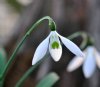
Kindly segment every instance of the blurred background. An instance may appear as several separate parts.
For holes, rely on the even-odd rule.
[[[66,37],[75,32],[80,31],[84,31],[86,32],[95,39],[95,45],[100,51],[100,28],[100,0],[0,0],[0,46],[2,46],[6,49],[8,60],[16,45],[25,33],[32,25],[34,23],[39,19],[42,17],[47,16],[47,15],[53,18],[57,25],[57,31],[62,35]],[[69,62],[74,56],[72,53],[63,46],[63,53],[60,61],[58,62],[54,62],[51,57],[46,59],[30,76],[24,83],[23,87],[35,87],[35,85],[43,76],[52,71],[57,73],[60,77],[60,80],[53,86],[56,87],[100,87],[100,76],[99,72],[100,70],[96,69],[96,70],[92,77],[88,79],[85,79],[82,72],[82,68],[81,67],[75,71],[71,73],[67,72],[66,68]],[[32,34],[28,39],[16,57],[16,59],[9,70],[7,74],[6,79],[4,83],[4,87],[13,87],[16,83],[27,70],[31,67],[32,59],[34,53],[36,48],[43,39],[48,35],[50,31],[48,27],[48,23],[47,21],[43,23],[32,33]],[[82,42],[80,37],[73,40],[78,46]]]

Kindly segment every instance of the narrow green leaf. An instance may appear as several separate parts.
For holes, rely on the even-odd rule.
[[[4,49],[2,48],[0,48],[0,74],[1,74],[6,64],[6,53]]]
[[[38,83],[36,87],[51,87],[59,80],[59,76],[55,73],[53,72],[49,74],[45,77]]]
[[[24,82],[35,69],[46,59],[47,59],[48,55],[48,53],[47,53],[42,60],[38,61],[36,64],[29,68],[26,72],[20,79],[16,84],[15,87],[22,87],[24,83]]]

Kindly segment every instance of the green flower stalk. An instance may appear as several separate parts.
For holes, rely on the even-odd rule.
[[[6,73],[8,70],[13,61],[14,60],[17,53],[20,48],[26,40],[28,37],[29,36],[30,36],[34,29],[41,23],[45,20],[48,20],[49,22],[49,26],[52,32],[53,31],[56,29],[55,21],[54,23],[53,19],[48,16],[46,16],[42,18],[35,23],[28,31],[24,36],[17,46],[10,58],[7,63],[1,75],[0,76],[0,80],[1,80],[5,77]]]
[[[46,60],[48,55],[46,53],[45,57],[44,57],[34,65],[29,69],[28,69],[24,75],[23,75],[21,79],[20,77],[20,79],[17,83],[15,87],[21,87],[22,86],[24,82],[34,70],[38,65],[42,63],[45,58]],[[83,40],[80,46],[83,44],[84,44],[83,47],[84,48],[86,46],[87,42],[87,37],[86,39],[87,36],[85,32],[76,32],[74,33],[68,37],[67,38],[72,40],[73,39],[79,36],[82,36]],[[58,47],[58,45],[54,42],[53,46],[54,48]]]
[[[34,24],[33,25],[26,33],[23,37],[22,39],[17,46],[10,58],[5,66],[3,71],[1,75],[0,76],[0,81],[3,81],[9,68],[10,68],[10,66],[15,58],[15,57],[18,52],[20,48],[26,40],[31,34],[36,27],[45,20],[48,20],[49,22],[49,27],[51,30],[51,31],[47,38],[40,43],[35,52],[33,57],[32,64],[33,65],[34,65],[32,68],[30,68],[22,79],[21,81],[20,79],[20,85],[24,80],[25,79],[26,79],[35,67],[35,64],[37,66],[38,64],[36,63],[43,59],[46,54],[49,48],[49,50],[50,54],[54,60],[55,61],[59,61],[61,57],[62,53],[62,48],[61,43],[62,43],[73,53],[78,56],[84,56],[83,52],[80,50],[78,46],[68,39],[64,37],[58,33],[57,33],[56,29],[56,25],[52,18],[48,17],[50,16],[46,16],[44,17],[39,20]]]

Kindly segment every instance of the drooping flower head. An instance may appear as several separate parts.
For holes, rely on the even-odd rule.
[[[76,45],[71,41],[68,39],[64,37],[59,34],[54,30],[55,31],[51,31],[47,38],[40,43],[35,52],[33,57],[32,64],[33,66],[35,64],[44,57],[48,50],[48,48],[51,56],[54,60],[55,61],[59,61],[59,60],[61,57],[62,53],[62,49],[61,42],[68,48],[71,52],[78,56],[84,56],[84,55],[80,49],[79,49],[77,45]],[[59,40],[61,39],[61,41]]]
[[[93,74],[96,68],[96,64],[100,69],[100,55],[98,51],[97,51],[95,47],[91,46],[90,46],[86,48],[84,52],[85,56],[84,58],[82,57],[74,57],[72,61],[70,62],[67,68],[67,71],[71,72],[78,68],[79,67],[83,64],[82,68],[84,76],[87,78],[91,77]]]

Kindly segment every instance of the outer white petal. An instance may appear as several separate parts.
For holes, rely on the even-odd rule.
[[[76,69],[82,65],[84,61],[84,58],[82,57],[74,57],[74,59],[72,59],[72,61],[68,64],[67,71],[70,72],[74,71]]]
[[[49,46],[49,51],[51,55],[51,56],[54,60],[55,61],[59,61],[61,57],[62,53],[62,47],[58,49],[51,49]]]
[[[87,56],[85,62],[84,60],[83,68],[83,72],[86,78],[92,77],[91,76],[95,70],[96,66],[96,62],[94,56],[95,58],[94,53],[94,48],[93,47],[89,47],[87,50]]]
[[[80,50],[78,46],[68,39],[60,35],[58,36],[62,39],[61,40],[66,47],[74,54],[78,56],[84,57],[84,55],[82,51]]]
[[[100,53],[95,49],[94,51],[96,60],[97,65],[100,69]]]
[[[36,64],[36,63],[44,57],[47,51],[49,44],[49,40],[50,34],[47,38],[40,43],[35,52],[34,55],[32,62],[32,65]]]

